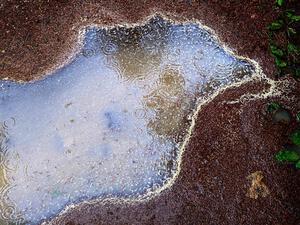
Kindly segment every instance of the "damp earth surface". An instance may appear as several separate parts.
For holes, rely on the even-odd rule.
[[[175,24],[156,15],[143,25],[132,27],[119,26],[111,28],[91,27],[85,28],[82,50],[76,56],[71,63],[42,80],[29,83],[19,83],[11,81],[0,81],[0,150],[1,154],[0,169],[0,216],[2,223],[29,224],[37,224],[56,215],[68,205],[95,198],[119,197],[131,199],[145,197],[158,190],[173,178],[177,170],[179,157],[183,142],[191,125],[191,118],[201,100],[223,87],[250,77],[255,74],[254,66],[248,61],[238,58],[225,50],[210,31],[196,23]]]

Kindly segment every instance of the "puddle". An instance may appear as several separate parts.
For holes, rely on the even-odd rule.
[[[70,64],[45,79],[32,83],[22,84],[6,81],[0,81],[0,147],[1,153],[0,184],[1,190],[0,207],[2,222],[36,224],[57,214],[67,205],[94,198],[113,196],[117,197],[134,198],[156,190],[164,185],[176,172],[178,154],[190,123],[189,117],[195,109],[199,98],[213,93],[220,88],[249,77],[254,74],[254,66],[229,54],[222,48],[208,31],[196,24],[174,24],[159,17],[154,17],[144,25],[130,28],[118,27],[107,29],[92,27],[86,29],[83,49]]]

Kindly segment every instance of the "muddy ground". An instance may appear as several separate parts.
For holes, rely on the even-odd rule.
[[[266,113],[266,103],[275,100],[283,104],[293,113],[300,111],[300,84],[289,78],[287,88],[280,96],[233,103],[228,102],[238,99],[245,93],[258,93],[268,89],[265,81],[248,83],[238,88],[231,88],[220,94],[211,102],[203,107],[198,116],[194,132],[183,157],[181,173],[173,186],[149,201],[137,204],[119,204],[108,202],[84,204],[51,221],[52,224],[189,224],[238,225],[242,224],[285,225],[300,225],[300,172],[291,166],[279,165],[274,161],[274,155],[281,147],[287,139],[287,135],[295,125],[295,120],[290,127],[283,124],[274,124],[270,115]],[[256,60],[261,66],[265,74],[271,78],[276,77],[274,63],[268,49],[268,37],[266,27],[277,15],[278,11],[271,0],[229,1],[89,1],[84,0],[72,1],[63,0],[49,1],[14,1],[1,0],[0,5],[0,77],[22,81],[27,81],[41,78],[60,64],[69,60],[70,52],[74,49],[80,27],[92,22],[107,25],[131,23],[142,21],[153,13],[161,12],[170,18],[182,21],[196,19],[215,30],[220,39],[238,54]],[[251,189],[251,182],[258,185]]]

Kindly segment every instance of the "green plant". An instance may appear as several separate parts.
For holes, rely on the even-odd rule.
[[[292,141],[292,143],[298,146],[300,146],[300,130],[298,130],[294,131],[290,136],[290,140]]]
[[[291,150],[282,150],[277,153],[276,153],[275,157],[278,162],[283,163],[291,163],[296,165],[294,166],[298,169],[300,169],[300,156],[298,152]]]
[[[275,157],[278,162],[285,163],[291,163],[296,165],[294,166],[298,169],[300,169],[300,154],[298,152],[290,150],[280,150],[275,156]]]
[[[298,161],[295,165],[297,169],[300,169],[300,161]]]
[[[300,122],[300,113],[299,111],[296,115],[296,121],[299,122]]]
[[[275,157],[278,162],[285,163],[290,163],[295,164],[296,169],[300,169],[300,129],[296,129],[289,135],[289,139],[282,150],[276,153]],[[272,116],[274,121],[278,120],[279,113],[281,113],[281,121],[282,119],[283,112],[289,113],[288,112],[288,111],[283,108],[279,103],[275,102],[272,102],[267,105],[267,110]],[[300,112],[298,112],[295,117],[296,121],[300,122]],[[292,118],[290,114],[289,119],[289,120],[287,124],[291,122]]]
[[[277,161],[284,162],[298,162],[300,159],[300,157],[298,153],[294,151],[288,150],[282,150],[278,152],[275,156],[277,160]]]
[[[300,47],[296,45],[295,38],[296,40],[298,35],[297,32],[296,27],[299,27],[300,19],[300,15],[295,15],[295,10],[288,8],[290,1],[280,0],[276,0],[276,6],[280,8],[281,12],[276,20],[271,23],[268,27],[269,33],[270,51],[273,56],[275,60],[275,64],[279,72],[278,75],[292,74],[296,79],[300,78]],[[285,41],[278,40],[278,36],[284,37]]]
[[[276,3],[280,6],[282,6],[283,5],[285,1],[283,0],[276,0]]]
[[[275,102],[271,102],[270,104],[269,102],[267,109],[269,113],[272,113],[277,110],[281,108],[281,105]]]

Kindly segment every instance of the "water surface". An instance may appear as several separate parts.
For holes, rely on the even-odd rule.
[[[86,32],[83,49],[70,64],[43,80],[25,84],[5,81],[0,81],[0,146],[1,154],[0,185],[1,189],[0,210],[3,223],[23,221],[27,224],[35,224],[56,214],[69,204],[98,197],[116,196],[134,198],[159,188],[173,176],[177,166],[177,158],[180,147],[190,125],[188,118],[195,108],[197,99],[213,93],[222,87],[249,77],[254,74],[254,67],[248,62],[236,58],[225,51],[207,30],[194,23],[182,24],[173,24],[159,17],[155,17],[143,25],[131,28],[119,27],[108,29],[93,27],[86,28]]]

